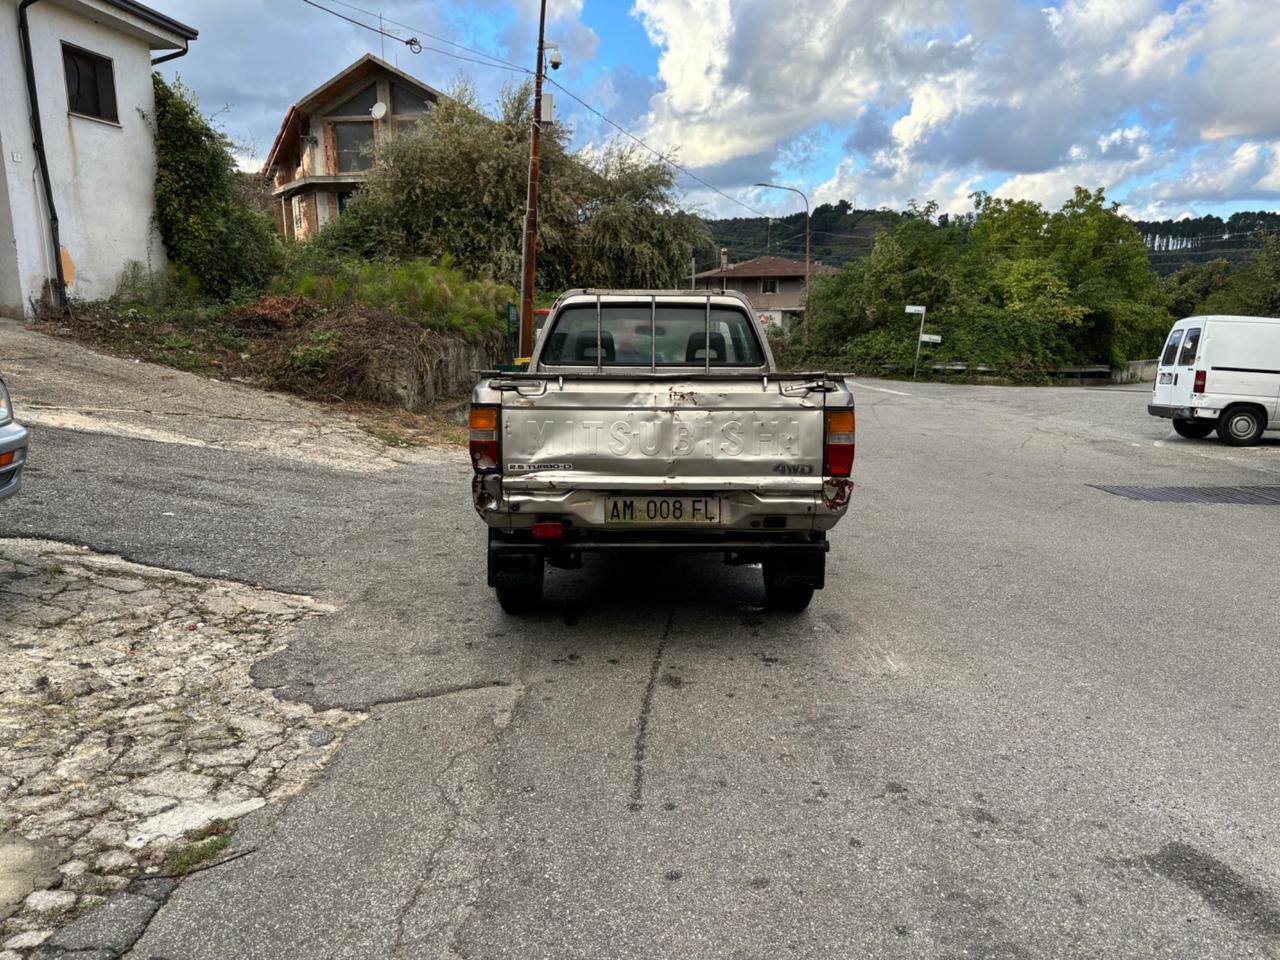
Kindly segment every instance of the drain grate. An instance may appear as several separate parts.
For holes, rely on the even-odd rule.
[[[1197,487],[1175,486],[1135,486],[1090,484],[1095,488],[1127,499],[1151,502],[1254,505],[1280,506],[1280,486],[1209,486]]]

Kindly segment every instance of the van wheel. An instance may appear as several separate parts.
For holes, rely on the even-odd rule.
[[[1228,408],[1218,419],[1217,432],[1221,441],[1232,446],[1247,446],[1257,444],[1266,425],[1264,416],[1257,408],[1245,405]]]
[[[1211,421],[1198,421],[1183,419],[1173,419],[1172,424],[1176,433],[1184,438],[1193,439],[1202,439],[1208,436],[1215,429],[1215,423]]]
[[[814,589],[813,585],[800,584],[788,578],[782,561],[767,558],[763,563],[763,576],[768,608],[780,611],[799,612],[807,608],[812,600]]]

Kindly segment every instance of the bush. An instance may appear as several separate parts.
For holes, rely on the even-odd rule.
[[[295,387],[301,381],[313,380],[322,376],[330,367],[342,348],[342,336],[340,332],[332,330],[317,330],[310,333],[306,342],[294,346],[285,351],[278,374],[281,380]]]
[[[193,95],[178,81],[171,86],[157,73],[153,74],[157,161],[155,218],[162,240],[179,276],[210,297],[222,299],[248,295],[263,289],[282,263],[282,244],[269,218],[251,208],[239,184],[226,137],[211,126],[200,113]]]
[[[366,261],[349,258],[322,260],[304,247],[299,257],[273,287],[276,293],[303,296],[329,307],[356,305],[389,311],[432,330],[450,330],[472,336],[502,329],[505,305],[516,297],[516,290],[489,280],[469,280],[446,255],[438,264],[416,259],[402,262]]]
[[[857,370],[875,373],[886,365],[910,369],[915,357],[919,319],[903,314],[906,304],[927,305],[927,332],[942,334],[942,344],[923,348],[921,368],[953,361],[988,366],[1015,380],[1039,380],[1054,366],[1104,362],[1112,364],[1154,355],[1169,327],[1168,299],[1147,264],[1145,246],[1135,227],[1099,192],[1077,188],[1074,197],[1052,214],[1036,203],[975,195],[975,214],[934,220],[934,205],[916,206],[890,231],[878,236],[870,255],[845,267],[840,274],[813,283],[810,350],[790,348],[791,354],[842,358]]]

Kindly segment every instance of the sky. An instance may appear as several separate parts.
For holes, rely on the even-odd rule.
[[[547,39],[559,43],[565,65],[552,76],[590,105],[697,175],[678,180],[684,206],[710,217],[783,215],[804,207],[795,194],[752,186],[763,181],[799,188],[814,205],[846,199],[858,208],[904,209],[910,200],[935,200],[943,212],[969,212],[975,190],[1059,207],[1077,185],[1103,189],[1136,219],[1160,219],[1280,207],[1280,0],[548,0]],[[187,56],[160,68],[182,79],[233,139],[244,146],[243,165],[261,164],[288,106],[367,52],[378,54],[438,89],[468,78],[487,104],[524,73],[444,55],[473,56],[446,40],[531,70],[536,40],[538,0],[315,0],[338,13],[396,35],[389,39],[298,0],[150,0],[155,7],[201,31]],[[576,147],[597,150],[617,131],[554,89],[558,122],[570,125]],[[395,37],[418,39],[424,48],[417,55]]]

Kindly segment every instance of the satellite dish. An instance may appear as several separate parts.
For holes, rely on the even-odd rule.
[[[387,112],[387,105],[380,101],[374,104],[370,111],[371,116],[375,120],[380,120],[386,116]]]

